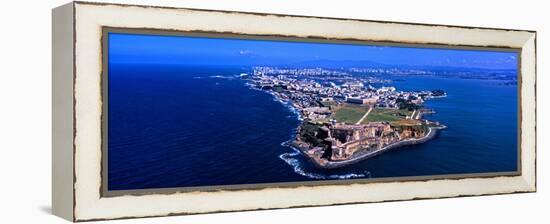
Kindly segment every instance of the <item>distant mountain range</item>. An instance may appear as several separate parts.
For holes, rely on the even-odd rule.
[[[451,71],[512,71],[516,69],[494,69],[474,67],[452,66],[438,66],[422,65],[384,64],[366,60],[335,60],[322,59],[318,60],[313,60],[287,64],[275,65],[278,66],[293,68],[308,68],[317,67],[329,69],[338,69],[361,68],[376,68],[389,69],[393,68],[402,69],[416,69],[421,70],[440,71],[440,70]]]
[[[388,65],[378,63],[370,61],[364,60],[356,60],[358,61],[350,60],[336,60],[322,59],[318,59],[320,60],[315,60],[307,61],[296,63],[289,64],[286,66],[293,67],[291,66],[302,67],[311,67],[334,68],[349,68],[356,67],[354,68],[364,67],[362,68],[369,67],[387,67]]]

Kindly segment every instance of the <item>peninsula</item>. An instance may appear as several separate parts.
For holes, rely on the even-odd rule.
[[[319,168],[336,168],[348,165],[377,155],[391,149],[407,145],[423,143],[430,140],[436,136],[438,131],[447,127],[436,121],[430,121],[422,118],[423,114],[435,113],[434,111],[423,107],[424,101],[447,96],[443,90],[429,90],[414,92],[397,91],[395,87],[385,86],[392,81],[371,76],[353,75],[345,71],[319,68],[295,69],[268,67],[255,67],[252,74],[242,74],[250,86],[267,92],[275,96],[277,100],[290,106],[297,111],[302,122],[294,139],[288,142],[289,146],[296,148]],[[377,84],[382,86],[377,88],[370,85]]]

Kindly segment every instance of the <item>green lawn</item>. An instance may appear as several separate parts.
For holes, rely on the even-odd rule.
[[[410,116],[412,112],[405,109],[391,109],[373,108],[373,109],[362,123],[366,124],[369,122],[373,122],[386,121],[398,125],[413,125],[419,122],[418,121],[412,120],[407,120],[405,116]],[[353,124],[360,120],[363,115],[368,111],[368,107],[350,104],[343,106],[337,110],[332,114],[331,118],[341,122]]]
[[[409,111],[406,109],[398,109],[397,112],[401,114],[399,115],[403,115],[408,116],[412,115],[412,112],[414,111]]]
[[[336,120],[339,122],[341,122],[353,124],[360,120],[363,115],[368,111],[368,107],[347,105],[335,111],[331,117],[331,118]]]
[[[396,122],[405,120],[405,116],[409,116],[413,113],[411,111],[394,109],[388,109],[374,108],[363,122],[363,123],[374,122],[383,121],[392,122]]]

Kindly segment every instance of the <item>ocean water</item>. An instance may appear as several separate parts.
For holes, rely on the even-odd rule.
[[[242,72],[249,72],[249,68],[201,67],[188,67],[173,65],[140,65],[110,64],[109,69],[109,117],[108,174],[109,190],[122,190],[181,187],[306,181],[359,178],[398,177],[430,175],[517,171],[517,86],[499,85],[499,81],[474,80],[418,76],[412,77],[398,77],[406,80],[392,83],[398,90],[423,90],[444,89],[449,97],[427,101],[426,106],[438,112],[425,118],[439,121],[448,126],[436,139],[423,144],[399,148],[350,166],[333,170],[324,170],[316,168],[294,149],[284,146],[284,142],[292,139],[300,122],[296,113],[289,106],[275,100],[271,94],[245,86],[246,81],[236,77]]]

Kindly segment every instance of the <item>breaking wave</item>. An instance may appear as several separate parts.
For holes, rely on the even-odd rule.
[[[191,78],[196,79],[202,79],[206,78],[223,79],[228,79],[230,80],[242,77],[238,75],[225,76],[223,75],[213,75],[211,76],[195,76]]]
[[[314,179],[324,180],[337,179],[345,179],[368,178],[372,177],[370,171],[364,171],[360,173],[329,174],[322,173],[308,170],[312,169],[316,169],[304,165],[308,161],[303,161],[304,159],[302,156],[300,151],[288,144],[288,142],[282,142],[281,145],[292,149],[293,151],[279,155],[279,158],[284,161],[293,168],[294,172],[302,176],[308,177]],[[286,107],[292,114],[286,117],[289,118],[294,117],[300,121],[304,121],[299,111],[292,105],[292,101],[288,100],[289,101],[280,99],[277,95],[270,91],[266,91],[256,87],[252,84],[247,82],[245,85],[249,87],[254,90],[261,91],[267,93],[271,95],[273,100],[280,103]],[[297,131],[298,127],[297,127],[292,130],[291,139],[293,138]]]
[[[285,153],[280,155],[279,158],[286,162],[288,164],[293,167],[295,173],[307,177],[314,179],[324,180],[337,179],[344,179],[367,178],[371,177],[370,171],[365,171],[361,173],[357,173],[335,174],[325,174],[314,172],[307,171],[307,168],[303,166],[302,162],[299,160],[300,152],[296,149],[291,147],[293,150],[293,152]],[[286,146],[286,142],[282,144]]]
[[[281,99],[275,94],[269,91],[266,91],[256,87],[252,84],[248,83],[244,84],[246,85],[252,89],[270,94],[272,96],[272,100],[280,103],[288,109],[293,115],[289,116],[287,116],[287,118],[291,118],[291,117],[295,116],[297,120],[302,121],[303,121],[303,117],[302,119],[300,112],[293,106],[292,107],[291,101],[285,101]]]
[[[240,77],[242,77],[238,75],[226,76],[218,75],[214,75],[212,76],[208,76],[208,78],[226,79],[235,79]]]

